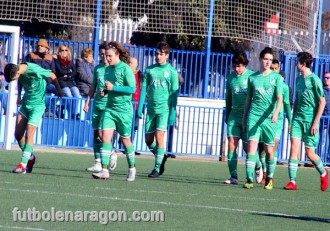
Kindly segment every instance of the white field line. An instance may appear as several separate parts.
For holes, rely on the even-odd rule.
[[[25,193],[43,194],[48,195],[77,197],[86,198],[101,199],[118,201],[133,202],[139,203],[158,204],[162,205],[171,206],[191,208],[195,208],[213,210],[220,210],[232,212],[251,213],[276,216],[289,217],[299,218],[301,216],[297,215],[289,214],[272,212],[252,210],[240,209],[231,208],[214,206],[204,205],[192,204],[176,203],[164,201],[138,200],[140,199],[125,198],[106,196],[91,195],[83,194],[69,193],[55,192],[35,190],[20,189],[12,188],[0,188],[0,190],[5,191]]]
[[[244,197],[227,195],[213,194],[208,194],[209,197],[220,198],[230,199],[235,200],[239,199],[243,200],[256,201],[261,201],[278,202],[296,204],[309,204],[326,206],[330,206],[330,203],[322,203],[314,201],[310,201],[304,200],[303,202],[301,201],[286,200],[282,199],[263,198],[257,197],[259,198],[251,197]],[[204,194],[198,193],[181,193],[177,192],[148,190],[135,189],[131,189],[132,192],[139,193],[163,194],[168,195],[183,195],[193,197],[205,196]],[[127,191],[127,189],[114,188],[104,187],[95,187],[96,190],[120,191]],[[38,183],[29,183],[25,182],[27,183],[21,183],[21,185],[36,186],[49,186],[54,184]],[[15,184],[16,186],[16,182],[4,181],[0,181],[0,184]],[[90,187],[77,185],[76,188],[86,189],[90,189]]]
[[[0,225],[0,229],[5,229],[9,230],[7,229],[20,230],[36,231],[54,231],[56,230],[52,230],[40,228],[24,227],[14,226],[10,226]]]

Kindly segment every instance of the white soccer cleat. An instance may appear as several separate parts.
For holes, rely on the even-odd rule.
[[[238,179],[232,177],[230,178],[229,179],[224,181],[224,184],[229,184],[238,185]]]
[[[133,168],[129,168],[128,172],[127,181],[131,181],[130,182],[135,180],[136,173],[136,169],[134,166]]]
[[[101,172],[102,171],[102,167],[101,163],[95,163],[92,167],[86,168],[86,171],[93,172]]]
[[[102,171],[98,172],[96,172],[92,174],[93,178],[98,179],[105,179],[105,180],[110,178],[110,175],[108,169],[102,169]]]
[[[256,181],[259,185],[262,181],[263,179],[263,170],[261,166],[260,167],[260,168],[255,170],[255,175]]]
[[[113,171],[116,167],[117,163],[117,154],[113,151],[112,150],[110,157],[109,170]]]

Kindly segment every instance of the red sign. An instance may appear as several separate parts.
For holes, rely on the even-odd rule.
[[[276,15],[272,15],[270,19],[271,20],[265,21],[264,28],[265,26],[265,32],[271,34],[269,35],[278,34],[279,28],[279,19]]]

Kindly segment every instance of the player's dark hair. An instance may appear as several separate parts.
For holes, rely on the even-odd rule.
[[[302,64],[304,64],[307,66],[305,67],[311,68],[312,62],[313,62],[313,58],[311,54],[307,52],[299,52],[297,55],[298,62]]]
[[[276,64],[280,65],[279,60],[275,59],[273,59],[272,64]]]
[[[107,44],[107,42],[106,41],[102,42],[99,46],[99,51],[106,48]]]
[[[233,66],[237,66],[241,64],[245,66],[247,66],[249,62],[249,61],[245,52],[243,51],[238,51],[236,52],[235,52],[232,58],[232,64]]]
[[[170,47],[168,43],[164,41],[162,41],[157,44],[156,49],[158,49],[160,51],[166,53],[164,54],[169,54],[170,52]]]
[[[4,73],[4,74],[6,82],[10,83],[15,77],[19,69],[19,65],[13,64],[14,63],[9,63],[5,66]]]
[[[119,54],[119,59],[124,62],[128,64],[129,64],[130,61],[129,50],[124,48],[121,44],[115,41],[111,41],[113,42],[109,42],[106,47],[105,50],[112,49],[114,50],[115,54]]]
[[[273,49],[269,47],[265,47],[260,53],[260,54],[259,58],[262,59],[263,59],[266,54],[271,54],[274,58],[275,54],[275,53]]]

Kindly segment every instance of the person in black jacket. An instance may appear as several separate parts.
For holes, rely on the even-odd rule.
[[[81,96],[75,82],[76,70],[74,63],[72,61],[72,57],[71,52],[67,45],[59,45],[57,52],[57,58],[55,62],[56,75],[61,88],[63,91],[66,97],[74,97],[80,99],[74,100],[67,100],[68,109],[71,110],[71,119],[80,119],[80,115],[78,112],[80,109]],[[60,114],[61,118],[64,118],[63,105]]]

